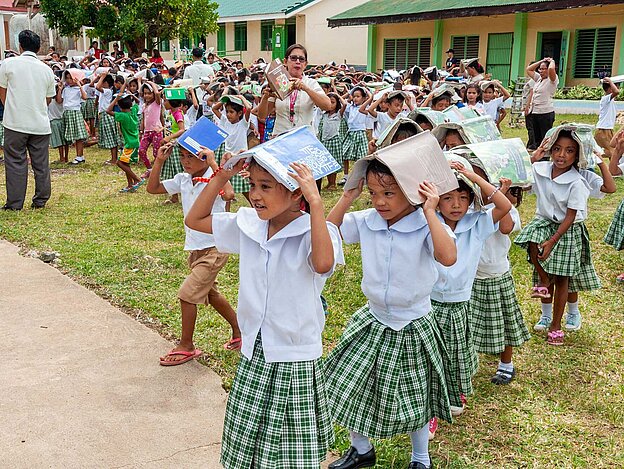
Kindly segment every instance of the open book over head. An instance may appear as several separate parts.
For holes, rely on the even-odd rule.
[[[448,121],[443,112],[433,110],[428,107],[421,107],[413,110],[409,113],[407,117],[412,120],[418,123],[423,119],[427,121],[434,128],[439,125]]]
[[[291,85],[291,77],[285,66],[279,59],[275,59],[270,64],[266,72],[266,78],[269,86],[274,93],[282,100],[291,94],[292,90]]]
[[[551,149],[562,131],[569,131],[574,139],[579,145],[579,161],[578,165],[580,169],[594,168],[598,164],[594,152],[596,152],[600,155],[604,154],[604,150],[598,145],[593,135],[594,126],[587,124],[568,123],[560,125],[552,128],[546,133],[545,138],[549,138],[548,144],[544,147],[546,151],[546,156],[551,157]]]
[[[473,205],[475,210],[481,210],[484,205],[481,195],[481,191],[478,185],[465,176],[454,169],[451,170],[458,181],[463,181],[472,191],[474,194],[474,198]],[[448,163],[447,164],[453,161],[461,163],[464,167],[470,171],[474,171],[472,164],[465,158],[456,153],[445,151],[444,155]]]
[[[457,123],[469,119],[482,116],[477,111],[467,106],[464,106],[460,108],[455,105],[451,105],[442,112],[446,118],[448,122],[453,122]]]
[[[184,132],[177,140],[178,144],[196,156],[202,148],[207,148],[213,151],[217,149],[225,140],[228,136],[228,133],[221,129],[206,117],[202,116],[195,125]]]
[[[304,126],[292,130],[242,153],[233,156],[223,164],[224,168],[231,168],[239,161],[243,159],[249,162],[252,158],[272,175],[277,181],[285,186],[292,192],[300,186],[290,175],[293,171],[289,165],[294,162],[306,164],[312,172],[316,180],[338,171],[341,167],[325,147],[316,137],[310,126]]]
[[[465,144],[472,143],[477,143],[494,140],[502,140],[501,135],[494,121],[489,115],[485,115],[455,123],[449,122],[439,125],[431,131],[440,143],[444,142],[448,130],[453,129],[458,131]]]
[[[530,156],[521,138],[512,138],[465,145],[453,148],[450,152],[463,156],[474,166],[483,170],[489,182],[495,185],[499,184],[500,177],[512,180],[512,186],[519,187],[527,187],[533,184],[533,176],[531,165]]]
[[[423,129],[415,122],[409,118],[400,116],[393,123],[393,124],[387,127],[379,136],[376,141],[377,148],[382,148],[391,145],[393,139],[399,130],[406,129],[411,130],[413,134],[418,134],[423,132]]]
[[[457,180],[449,166],[436,140],[430,132],[426,131],[407,139],[380,149],[373,154],[358,160],[355,164],[344,187],[345,191],[358,187],[361,180],[365,179],[368,166],[372,160],[376,159],[388,167],[402,191],[412,205],[418,205],[423,203],[424,199],[419,192],[420,184],[425,181],[429,181],[437,187],[439,195],[458,188]]]

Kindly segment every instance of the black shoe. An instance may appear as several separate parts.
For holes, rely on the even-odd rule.
[[[41,209],[45,208],[45,205],[43,205],[32,203],[30,207],[32,209]]]
[[[10,207],[6,205],[5,205],[1,207],[0,210],[7,211],[20,211],[21,209]]]
[[[373,467],[376,463],[376,456],[374,447],[368,452],[360,455],[352,445],[347,452],[339,459],[328,466],[329,469],[353,469],[369,467]]]
[[[495,375],[491,379],[491,383],[498,385],[507,385],[512,381],[515,376],[515,370],[509,371],[498,369]]]
[[[408,467],[408,469],[433,469],[433,463],[430,464],[430,466],[426,466],[423,464],[419,462],[411,461]]]

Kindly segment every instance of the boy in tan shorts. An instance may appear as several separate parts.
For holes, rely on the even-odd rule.
[[[193,230],[185,226],[185,250],[189,252],[189,265],[191,272],[182,285],[178,294],[181,306],[182,318],[182,332],[179,344],[166,355],[160,358],[160,365],[171,366],[182,364],[200,356],[202,351],[194,347],[193,338],[198,304],[211,305],[232,327],[232,338],[223,346],[228,350],[239,350],[242,344],[235,311],[217,288],[217,275],[227,262],[228,255],[220,252],[216,249],[213,236]],[[160,175],[163,164],[171,154],[175,143],[167,143],[160,148],[147,184],[147,191],[152,194],[180,194],[184,216],[188,213],[196,199],[206,185],[206,182],[194,182],[194,178],[208,179],[218,167],[211,168],[205,159],[201,159],[201,152],[197,157],[180,146],[180,159],[185,173],[179,173],[172,179],[161,181]],[[228,183],[222,196],[217,198],[213,207],[213,212],[226,212],[226,201],[234,198],[233,188]]]

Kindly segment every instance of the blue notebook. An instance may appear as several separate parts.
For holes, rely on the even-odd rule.
[[[340,170],[341,167],[325,147],[316,137],[310,126],[305,126],[290,131],[238,155],[234,156],[223,165],[230,168],[243,158],[248,161],[253,158],[270,173],[279,182],[286,186],[289,190],[293,191],[299,187],[298,183],[288,174],[293,172],[289,165],[293,162],[305,163],[312,171],[313,175],[316,180]]]
[[[214,151],[223,143],[228,136],[228,133],[224,131],[203,115],[196,123],[196,124],[179,137],[177,142],[184,148],[195,155],[203,148],[207,148]]]

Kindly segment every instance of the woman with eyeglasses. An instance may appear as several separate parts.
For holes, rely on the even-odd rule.
[[[258,110],[258,118],[264,119],[275,111],[275,123],[273,135],[277,136],[292,129],[312,124],[315,106],[327,112],[331,109],[331,100],[323,91],[317,81],[304,75],[304,71],[307,65],[307,50],[300,44],[294,44],[288,48],[285,55],[284,64],[291,77],[293,92],[283,100],[272,94],[263,94]]]

